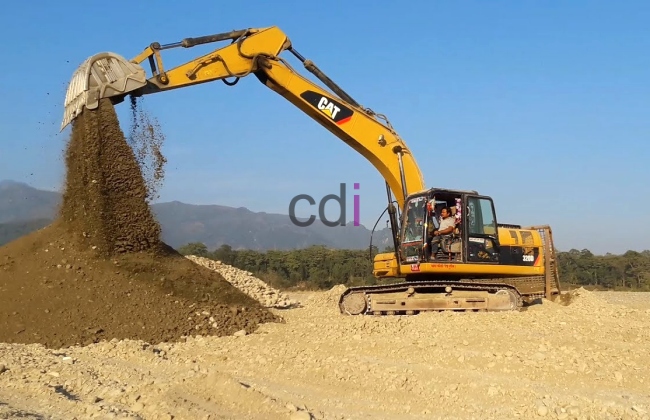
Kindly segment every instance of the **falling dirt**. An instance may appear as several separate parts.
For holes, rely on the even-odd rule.
[[[147,204],[148,190],[136,157],[121,131],[113,106],[108,100],[102,100],[97,111],[84,113],[75,120],[66,155],[67,174],[60,216],[53,224],[0,248],[0,342],[41,343],[49,347],[60,347],[114,339],[138,339],[153,343],[176,340],[189,335],[228,335],[240,330],[254,331],[260,323],[280,321],[278,317],[226,281],[221,275],[192,263],[160,240],[160,227]]]
[[[66,154],[67,177],[61,210],[61,216],[73,235],[77,236],[85,244],[95,247],[102,255],[111,255],[116,253],[146,251],[158,245],[161,229],[154,217],[146,201],[148,191],[133,151],[125,140],[112,104],[107,101],[101,101],[98,109],[94,112],[85,112],[74,121],[71,139]]]
[[[143,178],[148,190],[148,201],[151,202],[159,197],[159,191],[164,179],[164,165],[168,162],[162,153],[162,147],[165,140],[163,132],[157,119],[144,110],[140,101],[140,106],[138,106],[138,98],[131,96],[132,125],[130,134],[127,140],[134,152],[143,174]]]

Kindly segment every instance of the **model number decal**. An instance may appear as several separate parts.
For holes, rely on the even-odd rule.
[[[533,262],[534,260],[534,255],[523,255],[522,257],[524,262]]]

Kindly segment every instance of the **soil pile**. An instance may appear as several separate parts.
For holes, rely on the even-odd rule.
[[[285,309],[297,306],[299,303],[291,299],[283,292],[270,286],[260,279],[256,277],[250,272],[207,258],[193,255],[189,255],[184,257],[195,263],[217,272],[225,278],[231,284],[268,308]]]
[[[315,294],[307,300],[311,303],[311,304],[327,308],[333,308],[338,312],[338,305],[341,295],[348,289],[344,284],[339,284],[334,286],[329,290],[323,293]]]
[[[177,340],[188,335],[228,335],[240,330],[253,331],[261,323],[280,320],[254,300],[235,288],[217,273],[193,263],[159,240],[160,228],[147,203],[150,193],[135,155],[125,139],[112,105],[108,100],[102,100],[98,109],[93,112],[86,111],[75,120],[66,155],[67,175],[60,217],[51,225],[0,248],[0,342],[41,343],[49,347],[59,347],[96,342],[105,339],[139,339],[152,343]]]

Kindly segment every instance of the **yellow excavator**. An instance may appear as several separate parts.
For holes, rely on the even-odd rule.
[[[121,103],[127,95],[135,97],[221,80],[231,87],[241,78],[252,74],[264,85],[283,97],[366,158],[385,178],[388,204],[387,208],[392,235],[393,251],[375,254],[373,274],[385,284],[349,288],[340,296],[339,309],[343,315],[408,315],[430,310],[497,311],[518,310],[538,298],[555,299],[561,291],[551,228],[547,226],[522,227],[498,222],[493,199],[477,192],[426,187],[420,170],[411,152],[386,118],[361,105],[328,77],[311,61],[299,54],[286,34],[277,26],[254,28],[185,39],[179,42],[164,45],[154,42],[131,60],[110,51],[90,56],[74,73],[66,94],[61,131],[83,111],[96,109],[101,98],[110,98],[113,104]],[[170,69],[164,67],[161,51],[175,48],[189,48],[205,44],[229,41],[229,44]],[[325,87],[321,87],[298,73],[280,54],[285,51],[292,53]],[[147,60],[152,71],[149,77],[141,64]]]

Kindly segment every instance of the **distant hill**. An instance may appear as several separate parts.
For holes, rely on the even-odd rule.
[[[33,219],[33,220],[9,222],[5,223],[0,223],[0,246],[5,244],[32,232],[47,226],[51,223],[51,219]]]
[[[51,219],[56,212],[61,200],[61,195],[57,192],[41,190],[32,187],[27,184],[18,182],[5,180],[0,182],[0,224],[11,222],[24,221],[36,219]]]
[[[308,227],[299,227],[292,224],[288,215],[253,212],[247,209],[216,205],[194,205],[175,201],[151,205],[152,209],[161,225],[163,241],[176,248],[191,242],[202,242],[210,249],[214,249],[224,244],[228,244],[234,249],[251,249],[261,251],[272,249],[281,250],[303,248],[313,245],[324,245],[331,248],[348,249],[368,249],[371,231],[363,226],[327,227],[318,221]],[[30,232],[45,226],[54,218],[61,200],[60,193],[36,189],[26,184],[12,181],[0,181],[0,246]],[[381,249],[390,245],[390,232],[386,229],[374,232],[373,244]]]

